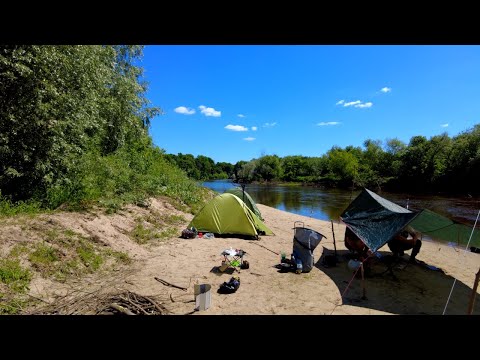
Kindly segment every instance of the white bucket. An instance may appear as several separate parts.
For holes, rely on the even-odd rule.
[[[359,261],[351,259],[348,263],[348,268],[353,271],[357,270],[361,265],[362,264],[361,261]]]
[[[211,285],[207,284],[203,284],[199,285],[195,284],[197,285],[194,285],[195,305],[195,310],[197,311],[201,311],[206,310],[210,307],[211,303]]]

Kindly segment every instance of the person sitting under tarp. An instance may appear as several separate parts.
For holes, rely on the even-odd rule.
[[[352,253],[358,254],[359,260],[363,261],[368,257],[370,253],[369,249],[361,239],[348,227],[346,227],[345,236],[345,245],[348,250]]]
[[[422,243],[419,238],[419,234],[410,226],[406,226],[403,230],[398,233],[393,239],[388,242],[388,246],[391,251],[395,257],[400,257],[404,255],[404,251],[412,249],[409,261],[413,263],[416,263],[415,256],[419,253]]]
[[[345,235],[344,240],[346,248],[350,251],[352,260],[357,260],[364,264],[363,265],[365,273],[365,276],[370,276],[375,259],[375,257],[371,257],[372,253],[368,246],[348,227],[346,227]],[[360,276],[360,271],[356,273]]]

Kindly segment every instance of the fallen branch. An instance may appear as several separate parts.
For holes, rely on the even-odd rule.
[[[148,297],[144,296],[144,298],[154,305],[155,307],[160,313],[162,315],[164,311],[168,311],[167,310],[166,308],[162,306],[162,307],[159,305],[152,299]]]
[[[178,286],[170,283],[164,280],[157,277],[154,277],[154,279],[166,286],[168,286],[180,289],[184,291],[186,291],[189,289],[182,287]]]
[[[254,273],[255,272],[250,272],[250,274],[258,276],[264,276],[262,274]]]
[[[148,314],[143,308],[132,301],[130,299],[120,296],[120,300],[121,299],[126,302],[127,302],[133,306],[137,309],[141,311],[144,315],[148,315]]]
[[[129,315],[135,315],[134,313],[127,309],[115,303],[111,303],[110,306],[112,308],[124,314]]]

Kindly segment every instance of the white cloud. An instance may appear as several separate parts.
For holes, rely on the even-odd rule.
[[[251,129],[253,131],[257,131],[257,126],[252,126]]]
[[[245,118],[246,116],[242,114],[238,114],[237,116],[241,118]]]
[[[202,105],[198,108],[202,111],[200,112],[206,116],[220,117],[221,115],[221,111],[218,111],[213,108],[204,106],[205,105]]]
[[[271,123],[266,123],[262,126],[265,127],[272,127],[276,126],[277,123],[275,122]]]
[[[391,91],[392,89],[388,87],[383,87],[380,91],[384,93],[392,92]]]
[[[447,127],[450,125],[447,123],[439,125],[442,127]]]
[[[256,139],[252,137],[246,137],[248,138],[243,138],[243,140],[248,141],[252,141]]]
[[[248,131],[248,128],[240,125],[229,125],[225,126],[225,128],[226,129],[234,131]]]
[[[349,102],[343,104],[344,107],[354,106],[363,103],[359,100],[355,101]]]
[[[318,125],[316,126],[322,126],[337,125],[341,123],[339,122],[321,122],[316,124]]]
[[[191,115],[195,113],[195,111],[196,110],[192,109],[182,106],[180,106],[176,108],[175,107],[174,111],[180,114]]]
[[[343,107],[350,107],[352,106],[356,108],[369,108],[373,106],[373,104],[372,102],[368,102],[364,103],[362,101],[358,100],[349,102],[344,102],[346,101],[342,100],[338,102],[337,101],[337,105],[342,105],[343,103]]]
[[[359,108],[368,108],[372,107],[373,103],[372,102],[368,102],[366,103],[354,105],[354,107]]]

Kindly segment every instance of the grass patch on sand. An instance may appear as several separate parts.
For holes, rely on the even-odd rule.
[[[172,214],[160,214],[155,212],[148,215],[141,217],[135,219],[136,224],[134,228],[130,233],[132,240],[139,244],[145,244],[150,243],[156,240],[162,240],[173,237],[178,234],[178,226],[183,224],[187,221],[184,216]]]
[[[0,258],[0,314],[18,314],[28,303],[27,293],[32,276],[31,271],[23,266],[18,258],[10,254],[4,258]]]

